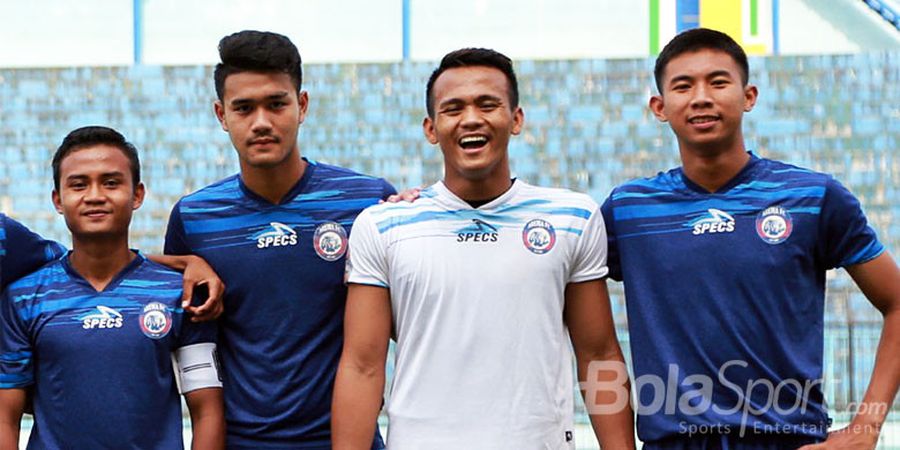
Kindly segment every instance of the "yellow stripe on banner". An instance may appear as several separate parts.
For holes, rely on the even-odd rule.
[[[743,44],[742,19],[742,4],[743,0],[700,0],[700,26],[706,28],[714,29],[727,34],[731,37],[739,44]]]
[[[767,46],[764,44],[748,44],[743,46],[745,51],[749,55],[767,55],[769,52]]]

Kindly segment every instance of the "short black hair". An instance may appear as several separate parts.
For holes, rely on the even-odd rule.
[[[495,68],[503,72],[507,79],[508,85],[508,94],[511,108],[515,109],[518,105],[519,97],[517,79],[510,58],[492,49],[478,48],[463,48],[449,53],[443,57],[439,65],[432,73],[427,83],[426,90],[426,110],[429,117],[434,117],[434,111],[433,86],[439,76],[447,70],[455,68],[481,66]]]
[[[662,94],[664,81],[663,75],[670,60],[682,54],[708,49],[721,51],[729,55],[739,65],[742,84],[746,86],[749,80],[749,66],[747,56],[741,46],[725,33],[707,28],[697,28],[681,32],[667,44],[657,57],[654,70],[655,81],[658,91]]]
[[[299,93],[302,83],[302,74],[301,59],[298,49],[287,37],[277,33],[251,30],[244,30],[224,37],[219,41],[218,48],[221,62],[216,65],[214,72],[215,89],[219,100],[223,100],[225,79],[230,75],[242,72],[279,72],[289,74]]]
[[[133,187],[137,186],[140,182],[140,163],[136,147],[125,139],[123,135],[114,129],[103,126],[86,126],[72,131],[65,137],[53,156],[52,166],[55,190],[60,190],[60,168],[63,160],[74,151],[97,145],[109,145],[120,149],[129,160]]]

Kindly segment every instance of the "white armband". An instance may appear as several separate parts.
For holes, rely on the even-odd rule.
[[[199,343],[178,348],[173,355],[173,361],[179,393],[185,394],[198,389],[207,388],[222,388],[222,382],[218,365],[218,357],[215,343]]]

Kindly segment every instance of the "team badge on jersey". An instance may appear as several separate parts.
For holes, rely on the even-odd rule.
[[[341,258],[347,252],[347,234],[343,226],[335,222],[326,222],[319,225],[316,229],[313,238],[313,242],[314,248],[319,257],[327,261],[335,261]]]
[[[146,336],[152,339],[159,339],[165,337],[172,327],[172,318],[171,313],[164,304],[157,302],[153,302],[148,304],[144,307],[139,319],[141,330]]]
[[[536,254],[544,254],[550,251],[554,247],[556,239],[555,230],[550,222],[540,219],[534,219],[525,224],[523,231],[522,236],[525,247],[532,252]]]
[[[759,237],[764,241],[770,244],[778,244],[786,240],[791,235],[793,226],[791,217],[787,211],[780,206],[772,206],[767,208],[758,214],[756,220],[756,230]]]

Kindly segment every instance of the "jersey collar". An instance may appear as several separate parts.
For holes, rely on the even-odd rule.
[[[116,274],[103,290],[98,291],[83,277],[76,271],[72,267],[69,260],[73,250],[68,250],[66,254],[60,258],[62,266],[68,275],[79,284],[83,285],[88,289],[98,294],[109,292],[115,289],[122,281],[126,277],[144,263],[147,259],[139,250],[130,249],[137,256],[131,261],[117,274]]]
[[[701,186],[692,181],[684,174],[683,167],[677,168],[682,182],[686,188],[696,193],[705,194],[721,194],[727,192],[736,186],[741,184],[752,176],[762,159],[755,155],[752,151],[748,151],[750,158],[743,168],[731,179],[714,192],[710,192]]]
[[[254,192],[246,186],[239,173],[237,177],[239,186],[244,196],[256,202],[269,206],[283,205],[291,202],[297,196],[304,191],[317,167],[317,162],[308,160],[304,157],[302,158],[307,164],[302,176],[281,200],[278,204],[274,204]]]
[[[481,205],[477,208],[473,208],[469,203],[459,197],[447,188],[443,181],[439,181],[432,186],[437,194],[436,198],[440,199],[447,204],[453,209],[462,210],[489,210],[505,203],[517,193],[521,188],[523,182],[517,179],[513,179],[510,188],[498,197],[485,204]]]

